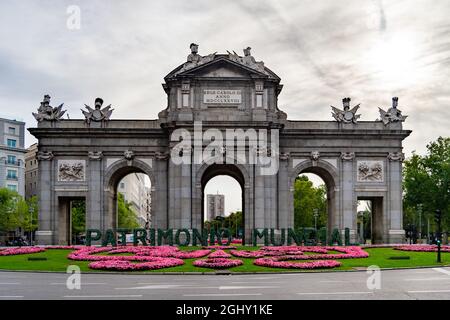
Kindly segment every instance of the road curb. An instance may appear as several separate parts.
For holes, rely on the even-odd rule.
[[[261,275],[268,274],[272,275],[293,274],[303,274],[326,273],[336,273],[343,272],[341,273],[356,272],[366,272],[368,268],[361,270],[351,269],[353,270],[341,270],[303,271],[285,271],[281,272],[273,271],[275,272],[264,271],[258,272],[254,271],[250,272],[236,272],[230,271],[225,273],[213,271],[207,272],[123,272],[111,271],[107,272],[101,271],[96,272],[92,271],[83,271],[82,274],[102,274],[133,275],[195,275],[222,276],[245,275]],[[446,265],[437,265],[431,266],[411,267],[389,268],[380,268],[381,271],[403,270],[426,269],[445,267],[450,267],[450,263]],[[33,270],[18,270],[0,269],[0,272],[38,273],[68,274],[64,271]]]

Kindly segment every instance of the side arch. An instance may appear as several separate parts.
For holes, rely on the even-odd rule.
[[[326,162],[318,160],[316,163],[311,160],[307,160],[300,163],[291,170],[289,186],[291,191],[289,204],[290,208],[290,215],[288,219],[290,226],[294,228],[294,184],[296,179],[300,174],[307,173],[313,173],[320,177],[325,183],[327,190],[327,203],[328,221],[327,225],[329,234],[334,228],[339,228],[342,223],[339,206],[340,190],[339,188],[340,184],[340,179],[337,168]]]
[[[156,182],[154,172],[151,166],[144,162],[138,159],[134,159],[130,162],[124,159],[116,162],[106,169],[103,182],[104,206],[104,211],[102,215],[102,219],[103,229],[117,229],[117,188],[120,181],[129,174],[134,173],[144,173],[149,177],[151,184],[151,196],[152,202],[156,201],[155,182]],[[152,211],[152,221],[156,213],[157,212]]]

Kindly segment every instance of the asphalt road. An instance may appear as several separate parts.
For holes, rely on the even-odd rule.
[[[164,299],[187,300],[208,299],[259,300],[294,299],[349,299],[353,300],[366,299],[450,299],[450,268],[423,268],[425,269],[388,270],[380,272],[380,289],[367,288],[367,280],[371,275],[364,271],[288,274],[219,275],[130,275],[108,274],[80,274],[81,289],[67,289],[66,282],[70,275],[61,273],[0,272],[0,300],[17,299],[56,299],[60,300],[71,299]],[[371,277],[371,284],[376,284]]]

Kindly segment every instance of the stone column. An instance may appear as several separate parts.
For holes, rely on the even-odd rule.
[[[389,196],[390,200],[388,204],[388,207],[390,219],[390,223],[388,232],[389,234],[389,243],[402,243],[404,239],[403,219],[402,204],[402,162],[404,159],[404,154],[400,152],[395,152],[393,153],[389,153],[388,157],[389,163]]]
[[[294,213],[290,209],[291,205],[293,209],[293,200],[291,196],[290,198],[291,189],[289,175],[289,153],[281,153],[280,157],[278,177],[278,209],[278,219],[277,223],[279,228],[294,228],[293,219]]]
[[[58,224],[58,218],[53,205],[53,185],[54,181],[53,170],[53,152],[43,152],[41,151],[36,155],[39,162],[39,168],[38,173],[39,177],[38,190],[39,207],[38,222],[38,229],[36,232],[36,240],[38,245],[48,245],[56,243],[57,232],[56,227]]]
[[[103,197],[104,193],[103,178],[103,152],[89,152],[88,155],[89,161],[88,166],[89,174],[87,175],[88,179],[88,190],[86,200],[86,229],[98,229],[102,230],[111,229],[115,229],[116,227],[114,219],[104,219],[108,220],[108,224],[102,225],[102,215],[108,213],[103,211],[105,199]]]
[[[352,152],[343,152],[341,155],[342,164],[341,162],[341,192],[342,202],[341,212],[342,214],[339,227],[341,230],[343,238],[344,236],[345,228],[350,228],[350,242],[356,242],[356,200],[354,197],[354,186],[355,180],[354,167],[354,163],[355,154]]]
[[[179,199],[181,207],[180,208],[180,223],[177,228],[185,228],[192,229],[193,219],[192,221],[191,213],[192,199],[193,191],[191,187],[192,185],[192,179],[191,175],[192,171],[192,166],[191,149],[184,151],[191,159],[191,163],[186,164],[182,164],[180,169],[181,179],[181,184],[180,189],[181,196]]]
[[[168,209],[167,205],[168,201],[168,174],[167,169],[169,156],[165,153],[157,152],[154,159],[153,163],[154,169],[154,181],[152,181],[152,213],[152,228],[158,229],[159,228],[164,229],[168,228]]]

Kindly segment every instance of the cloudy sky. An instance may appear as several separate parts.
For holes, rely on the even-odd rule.
[[[161,86],[164,75],[186,60],[190,42],[200,43],[199,53],[205,55],[216,51],[220,53],[233,50],[240,53],[244,47],[251,46],[253,55],[281,77],[284,88],[279,98],[280,108],[288,113],[289,119],[331,120],[330,105],[340,106],[343,96],[352,97],[352,103],[361,103],[362,120],[375,120],[378,116],[378,107],[390,107],[392,96],[399,96],[399,107],[408,117],[404,127],[415,131],[403,144],[408,157],[414,149],[423,154],[426,143],[442,135],[448,136],[450,121],[450,97],[449,90],[450,68],[450,1],[446,0],[384,0],[293,0],[213,1],[207,0],[123,1],[113,0],[59,1],[45,0],[26,1],[1,0],[0,6],[0,116],[25,120],[28,127],[36,125],[31,113],[37,108],[44,94],[51,94],[53,106],[64,102],[71,118],[80,118],[83,103],[92,104],[97,95],[115,107],[113,118],[156,118],[159,111],[165,108],[166,98]],[[80,10],[80,29],[75,28],[72,8],[75,4]],[[27,146],[35,141],[32,136],[26,135]]]

